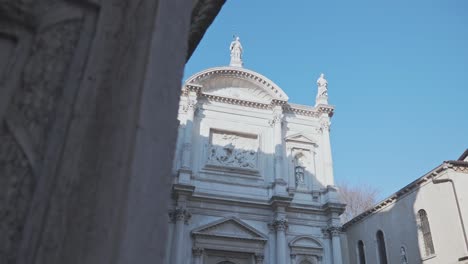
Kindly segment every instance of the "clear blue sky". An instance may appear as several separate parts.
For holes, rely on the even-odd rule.
[[[332,144],[336,181],[345,181],[357,184],[368,184],[381,190],[379,198],[384,198],[446,160],[455,159],[468,147],[468,1],[456,0],[332,1],[298,0],[294,1],[238,0],[228,0],[190,60],[187,64],[184,78],[206,68],[229,64],[229,44],[234,34],[239,35],[244,48],[244,66],[265,75],[281,87],[290,96],[290,102],[302,104],[313,105],[316,93],[316,80],[321,72],[325,73],[329,83],[329,100],[336,108],[332,123]]]

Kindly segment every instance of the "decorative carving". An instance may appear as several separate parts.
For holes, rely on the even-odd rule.
[[[182,109],[185,113],[190,112],[195,112],[196,108],[197,101],[195,99],[191,99],[189,98],[183,106]]]
[[[317,132],[322,133],[325,131],[328,131],[329,133],[331,124],[329,121],[325,120],[321,120],[320,124],[320,128],[317,129]]]
[[[278,219],[273,221],[272,225],[275,229],[277,231],[286,231],[288,227],[288,221],[285,219]]]
[[[24,153],[5,123],[0,124],[0,221],[0,260],[6,261],[3,263],[16,263],[16,256],[22,234],[23,227],[30,204],[35,186],[35,179],[32,170]]]
[[[256,254],[255,257],[255,263],[258,264],[263,264],[264,259],[264,255],[260,254]]]
[[[341,234],[342,232],[342,227],[340,226],[336,226],[332,225],[327,227],[327,231],[333,236],[337,236]]]
[[[295,260],[296,258],[296,254],[290,254],[290,256],[291,260]]]
[[[82,20],[72,20],[65,22],[53,25],[45,31],[39,34],[35,41],[31,51],[31,55],[26,62],[22,76],[22,82],[21,87],[16,93],[14,97],[13,111],[18,112],[22,118],[22,124],[29,132],[32,135],[40,158],[42,157],[48,131],[53,120],[56,106],[62,93],[64,79],[74,53],[80,34]]]
[[[273,115],[273,119],[269,121],[269,125],[272,127],[273,127],[277,124],[281,124],[282,118],[283,118],[283,114],[280,112],[275,112]]]
[[[219,133],[212,133],[211,138],[211,143],[208,148],[208,154],[207,163],[211,165],[239,168],[256,169],[257,165],[257,137],[236,135],[237,134]]]
[[[191,214],[187,209],[178,207],[173,210],[169,212],[169,216],[172,221],[175,222],[181,221],[185,221],[185,223],[189,223],[188,222],[191,218]]]
[[[203,253],[204,249],[203,248],[195,247],[193,249],[192,247],[192,252],[193,256],[198,257],[200,257]]]

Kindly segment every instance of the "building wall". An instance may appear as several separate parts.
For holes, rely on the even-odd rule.
[[[454,194],[450,183],[435,184],[429,180],[402,197],[357,222],[346,226],[346,231],[348,251],[347,263],[358,263],[358,241],[363,240],[365,248],[366,263],[378,263],[376,232],[381,229],[384,233],[388,259],[388,263],[402,263],[401,247],[405,247],[408,263],[426,263],[430,264],[441,263],[459,263],[457,259],[467,254]],[[447,169],[437,175],[436,179],[442,179],[449,178],[454,180],[457,189],[462,211],[465,217],[468,210],[466,206],[467,193],[462,191],[468,183],[466,173],[457,172],[451,169]],[[423,244],[423,240],[418,230],[417,214],[420,209],[424,209],[427,213],[434,245],[435,254],[431,256],[426,256]]]
[[[183,211],[183,225],[173,216],[170,232],[172,236],[167,249],[171,256],[165,262],[173,264],[210,263],[217,250],[222,255],[236,254],[240,258],[232,262],[241,263],[241,255],[245,253],[251,262],[277,264],[300,262],[307,259],[314,263],[332,263],[333,254],[341,254],[341,250],[332,250],[332,238],[339,235],[331,232],[329,228],[337,225],[339,221],[338,214],[344,207],[339,201],[334,184],[328,133],[329,113],[310,106],[292,106],[286,102],[275,104],[273,99],[282,100],[268,93],[268,85],[254,85],[246,81],[244,69],[236,68],[225,68],[231,75],[226,77],[214,70],[197,87],[188,80],[184,86],[179,111],[180,127],[174,165],[174,201],[170,216]],[[241,249],[243,236],[250,232],[254,239],[265,240],[260,250]],[[297,178],[294,170],[297,165],[304,167],[304,178]],[[295,109],[300,107],[306,114],[298,114]],[[229,242],[230,236],[237,237],[239,241]],[[251,106],[249,102],[261,102],[260,106]],[[239,251],[227,254],[218,248],[224,248],[228,251]],[[208,243],[221,239],[217,245]],[[224,99],[214,100],[213,94]],[[282,233],[285,239],[281,244]],[[227,98],[238,98],[234,101]],[[184,238],[179,240],[178,234]]]

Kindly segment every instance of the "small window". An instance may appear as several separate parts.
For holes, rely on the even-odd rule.
[[[387,259],[386,249],[384,235],[382,231],[380,230],[378,230],[376,236],[377,242],[377,246],[379,261],[380,264],[388,264]]]
[[[420,232],[423,240],[424,246],[424,251],[426,255],[427,256],[434,255],[435,253],[432,237],[429,223],[427,214],[425,210],[422,209],[418,211],[419,229]]]
[[[366,264],[365,254],[364,249],[364,244],[362,240],[359,240],[358,245],[358,250],[359,264]]]

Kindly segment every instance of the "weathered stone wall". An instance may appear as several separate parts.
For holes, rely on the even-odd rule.
[[[20,0],[0,0],[0,263],[42,264],[67,263],[156,263],[163,258],[167,224],[166,213],[170,187],[170,175],[177,124],[176,118],[182,73],[185,62],[193,1],[175,0]],[[194,16],[192,21],[201,19]]]

